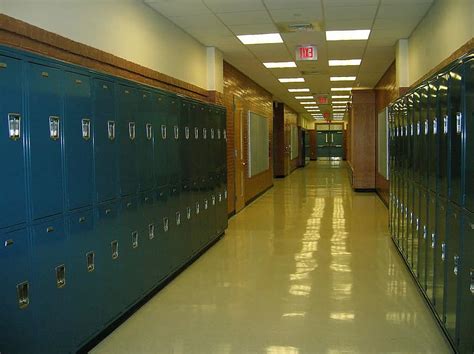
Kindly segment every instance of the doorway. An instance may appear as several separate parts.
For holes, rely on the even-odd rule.
[[[234,119],[234,137],[235,177],[234,181],[235,185],[235,213],[237,213],[245,207],[245,180],[246,162],[244,154],[244,125],[246,121],[244,111],[243,101],[234,95],[233,103],[234,113],[233,111]]]

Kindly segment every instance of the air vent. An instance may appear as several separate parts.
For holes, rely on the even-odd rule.
[[[278,27],[280,33],[304,32],[318,32],[322,31],[322,27],[321,23],[317,22],[312,22],[308,23],[278,23],[277,25],[277,29]]]

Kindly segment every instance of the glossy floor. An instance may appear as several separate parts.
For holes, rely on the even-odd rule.
[[[273,188],[230,220],[226,236],[94,349],[92,353],[203,353],[207,354],[248,353],[281,354],[322,353],[451,353],[450,349],[391,241],[387,229],[387,209],[374,193],[352,193],[344,165],[312,162],[308,167],[296,171],[286,179],[276,180]]]

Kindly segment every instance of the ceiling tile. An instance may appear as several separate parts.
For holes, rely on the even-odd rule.
[[[325,30],[335,30],[358,29],[370,29],[372,25],[373,21],[372,17],[368,18],[355,18],[342,20],[338,18],[326,19],[325,24]]]
[[[362,6],[372,5],[373,6],[377,6],[379,2],[379,0],[331,0],[324,0],[324,4],[325,8],[332,7],[340,7],[345,6],[343,7],[354,5],[354,4]]]
[[[280,9],[276,9],[270,10],[270,14],[275,22],[299,22],[297,23],[306,22],[311,22],[320,21],[322,18],[322,11],[321,7],[312,7],[310,8],[302,8]]]
[[[289,46],[308,45],[312,44],[317,45],[323,45],[325,42],[325,33],[321,32],[307,32],[301,31],[303,32],[282,33],[282,37],[287,45]]]
[[[289,53],[287,47],[283,44],[263,44],[261,45],[254,45],[248,47],[251,52],[257,57],[263,61],[267,62],[268,61],[289,61],[294,60]]]
[[[276,27],[273,23],[265,23],[267,24],[263,24],[241,25],[232,25],[228,26],[231,31],[237,35],[244,34],[252,34],[273,33],[278,32],[278,31]]]
[[[362,19],[370,19],[374,18],[377,10],[377,6],[345,6],[343,7],[329,7],[325,8],[325,17],[327,20],[331,20],[335,19],[340,20],[350,20],[355,18]],[[357,29],[352,26],[346,29]]]
[[[290,0],[292,1],[284,0],[264,0],[264,2],[266,6],[269,10],[278,9],[285,9],[302,8],[306,8],[317,7],[321,8],[321,0]]]
[[[398,3],[394,4],[383,4],[381,5],[377,14],[377,18],[382,19],[402,19],[407,17],[412,18],[416,18],[421,19],[426,13],[429,9],[431,5],[430,3],[410,3],[408,6],[407,3]]]
[[[220,30],[223,26],[221,22],[214,14],[210,13],[209,14],[205,14],[189,16],[169,17],[169,19],[185,30],[190,28],[207,29],[211,28],[216,30],[216,31]]]
[[[233,25],[246,25],[268,23],[272,23],[271,19],[266,11],[252,11],[248,12],[243,12],[221,13],[216,15],[228,26]]]
[[[201,15],[210,13],[209,9],[200,1],[192,0],[176,0],[172,1],[166,0],[145,0],[146,4],[153,8],[165,16],[169,17],[172,16]]]
[[[265,8],[260,0],[237,0],[239,1],[231,0],[202,0],[213,12],[218,13],[234,12],[251,11],[264,11]]]
[[[334,43],[328,43],[328,54],[329,58],[334,59],[356,59],[361,58],[364,54],[366,43],[359,45],[352,45],[347,46],[341,43],[337,43],[333,42]]]

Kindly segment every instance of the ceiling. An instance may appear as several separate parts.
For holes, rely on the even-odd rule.
[[[299,113],[310,118],[303,106],[294,98],[297,94],[288,92],[289,88],[310,88],[312,94],[331,94],[331,87],[373,88],[395,58],[395,45],[398,39],[408,38],[429,9],[434,0],[144,0],[147,4],[206,46],[214,46],[223,52],[224,59],[274,95],[274,99],[285,103]],[[300,45],[317,45],[318,61],[297,61],[297,68],[268,69],[263,66],[262,62],[295,61],[295,48]],[[326,41],[325,30],[351,30],[354,29],[372,29],[368,40],[348,41]],[[275,33],[280,32],[285,43],[246,45],[242,44],[235,35],[248,34]],[[289,24],[314,23],[317,30],[282,33],[278,29],[278,25]],[[329,67],[327,59],[358,59],[362,59],[361,66],[337,67]],[[351,82],[330,82],[330,76],[356,76],[356,80]],[[286,77],[304,77],[305,83],[280,83],[277,79]],[[330,112],[331,105],[320,105],[321,112]]]

